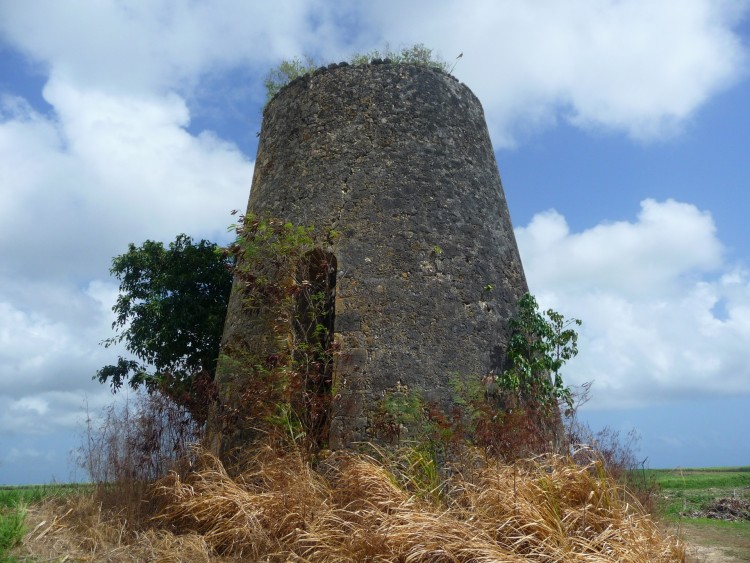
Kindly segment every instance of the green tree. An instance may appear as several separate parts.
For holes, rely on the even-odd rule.
[[[522,404],[540,408],[547,413],[560,402],[564,403],[568,409],[572,408],[573,400],[570,389],[564,385],[560,371],[564,363],[578,354],[577,342],[578,334],[572,327],[581,325],[581,321],[577,319],[566,320],[563,315],[551,309],[540,313],[536,299],[528,293],[518,301],[518,313],[509,321],[512,333],[507,352],[511,367],[503,372],[499,379],[501,388],[519,400]]]
[[[114,258],[110,271],[120,282],[120,293],[112,310],[118,315],[112,326],[117,334],[102,343],[107,347],[124,341],[126,348],[137,360],[120,357],[117,364],[102,367],[94,377],[102,383],[109,382],[114,392],[127,382],[134,389],[142,385],[150,391],[158,389],[189,409],[199,421],[205,417],[206,388],[213,380],[219,354],[220,342],[232,281],[232,258],[214,243],[204,240],[194,243],[191,237],[181,234],[166,249],[161,242],[148,240],[138,247],[131,243],[126,253]]]

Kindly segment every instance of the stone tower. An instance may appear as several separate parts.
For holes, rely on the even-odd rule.
[[[527,286],[481,104],[470,90],[451,76],[428,67],[374,62],[368,65],[333,65],[292,81],[265,107],[248,211],[338,234],[320,250],[335,264],[331,320],[337,348],[332,377],[336,395],[331,404],[328,443],[335,449],[369,437],[370,414],[376,401],[396,385],[419,390],[423,399],[447,408],[454,398],[450,377],[476,378],[501,369],[508,336],[508,321]],[[238,292],[233,292],[224,333],[224,345],[257,347],[260,336],[245,313]],[[242,431],[213,430],[213,449],[219,452],[242,444]],[[217,377],[223,407],[233,404],[231,369]]]

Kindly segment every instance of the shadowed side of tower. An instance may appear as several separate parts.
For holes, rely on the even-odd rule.
[[[425,67],[402,64],[377,64],[328,68],[292,82],[271,101],[265,110],[248,209],[254,215],[275,217],[325,233],[336,232],[319,251],[335,264],[335,287],[332,292],[330,317],[336,346],[328,443],[335,448],[371,438],[371,412],[383,393],[399,384],[420,392],[424,400],[448,409],[453,401],[452,377],[477,378],[500,369],[509,335],[508,321],[527,286],[481,105],[470,90],[450,76]],[[225,347],[263,350],[263,334],[256,320],[245,312],[239,292],[234,291],[223,335]],[[214,448],[218,453],[242,446],[247,434],[213,428]],[[232,406],[234,379],[225,369],[218,379],[223,407]]]

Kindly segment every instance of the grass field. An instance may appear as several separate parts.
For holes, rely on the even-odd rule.
[[[90,490],[90,486],[75,484],[58,484],[56,485],[37,485],[12,487],[0,486],[0,562],[13,561],[8,555],[9,550],[21,542],[26,531],[25,523],[27,507],[31,504],[35,504],[51,496],[62,496]]]
[[[728,468],[674,469],[670,470],[648,470],[645,478],[659,484],[661,500],[660,511],[665,522],[688,541],[714,550],[724,556],[726,561],[750,561],[750,520],[734,521],[727,521],[695,516],[705,510],[712,502],[722,498],[732,498],[750,501],[750,467]]]

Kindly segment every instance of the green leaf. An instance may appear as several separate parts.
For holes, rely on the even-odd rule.
[[[126,350],[136,359],[128,360],[120,357],[117,364],[103,367],[94,377],[103,383],[109,382],[114,392],[127,382],[134,388],[144,385],[150,389],[165,382],[174,387],[185,388],[196,374],[214,373],[219,354],[220,341],[232,282],[231,268],[235,259],[209,240],[194,242],[191,237],[181,234],[166,249],[162,242],[147,240],[141,246],[129,245],[127,252],[113,259],[110,273],[120,281],[119,294],[113,309],[116,319],[113,325],[116,335],[102,342],[105,347],[124,341]]]
[[[511,367],[503,372],[500,378],[500,385],[508,391],[517,395],[523,402],[540,405],[545,408],[551,408],[560,401],[572,407],[572,395],[569,389],[564,386],[560,370],[566,362],[577,355],[577,333],[571,326],[581,326],[581,321],[577,319],[566,320],[563,315],[551,309],[540,314],[536,299],[527,293],[519,300],[517,313],[510,321],[511,334],[507,354]]]

